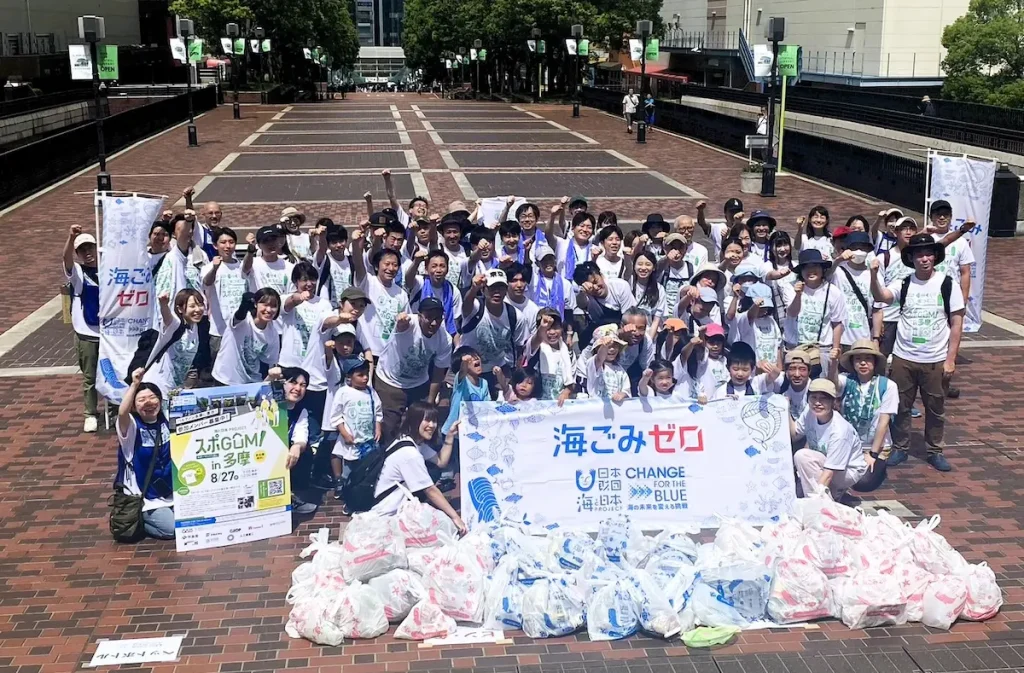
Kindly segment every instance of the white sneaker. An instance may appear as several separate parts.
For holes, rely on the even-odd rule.
[[[85,419],[83,428],[84,432],[89,433],[93,433],[97,432],[98,426],[98,421],[96,416],[86,416]]]

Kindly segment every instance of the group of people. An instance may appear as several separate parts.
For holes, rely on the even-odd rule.
[[[145,497],[146,531],[157,537],[173,537],[167,426],[160,407],[177,388],[283,380],[288,415],[293,508],[300,513],[314,512],[325,490],[344,500],[350,475],[363,473],[369,460],[380,464],[371,508],[388,514],[401,503],[400,483],[447,513],[461,530],[465,527],[442,493],[455,486],[461,401],[604,399],[616,405],[631,397],[699,401],[775,393],[788,398],[796,469],[803,494],[829,489],[837,499],[848,489],[872,490],[885,478],[885,468],[907,460],[915,400],[921,392],[929,464],[941,471],[951,469],[943,453],[944,399],[959,394],[952,384],[973,263],[966,225],[953,231],[950,204],[934,201],[923,225],[894,208],[835,227],[826,208],[814,205],[791,238],[765,210],[746,214],[739,199],[727,200],[720,219],[709,219],[705,202],[670,221],[650,213],[640,227],[624,231],[611,210],[592,214],[584,197],[564,198],[547,212],[509,196],[497,220],[483,220],[480,208],[454,201],[443,216],[431,215],[425,197],[398,204],[388,171],[382,172],[391,206],[377,211],[366,194],[367,218],[351,229],[323,217],[308,227],[304,213],[286,207],[278,222],[247,235],[245,255],[236,255],[237,233],[225,224],[216,202],[196,213],[186,190],[186,210],[152,224],[148,251],[156,304],[152,322],[158,335],[145,366],[134,371],[117,419],[120,485]],[[95,239],[76,226],[70,230],[63,261],[73,295],[73,320],[85,387],[86,431],[96,430],[97,251]],[[711,242],[707,247],[692,240],[698,226]]]

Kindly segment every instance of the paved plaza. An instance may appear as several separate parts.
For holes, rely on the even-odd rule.
[[[107,530],[107,501],[116,464],[116,441],[110,431],[81,434],[81,398],[72,331],[60,318],[60,248],[72,223],[92,228],[91,169],[1,213],[0,224],[0,409],[0,673],[79,671],[102,639],[185,634],[181,661],[137,670],[219,673],[270,671],[523,671],[628,671],[632,673],[890,673],[1024,670],[1024,414],[1020,413],[1024,352],[1024,274],[1019,273],[1024,239],[990,239],[985,295],[986,323],[979,334],[966,335],[956,376],[963,395],[947,404],[947,455],[955,471],[941,474],[926,466],[918,419],[911,461],[890,470],[886,486],[864,499],[865,507],[885,506],[913,521],[941,513],[941,532],[970,562],[988,561],[1004,590],[1005,605],[995,619],[982,623],[957,622],[948,633],[916,624],[853,631],[835,620],[800,628],[743,633],[728,647],[689,652],[678,639],[667,642],[639,636],[612,642],[589,642],[585,634],[537,641],[511,632],[512,644],[433,649],[387,636],[332,648],[286,637],[290,576],[311,533],[328,525],[335,540],[346,519],[333,499],[289,536],[232,547],[177,554],[172,543],[149,540],[134,546],[113,544]],[[400,202],[421,194],[431,200],[431,212],[444,213],[452,201],[516,194],[549,209],[562,195],[587,197],[591,213],[612,209],[628,230],[654,211],[671,220],[706,199],[710,218],[719,217],[724,200],[737,195],[745,158],[655,130],[641,146],[618,119],[585,107],[577,120],[566,106],[449,101],[413,94],[366,94],[314,105],[242,106],[242,120],[233,120],[225,105],[197,119],[201,147],[189,150],[182,125],[115,156],[108,164],[116,189],[166,195],[168,206],[180,210],[182,189],[194,186],[196,205],[214,199],[223,205],[225,223],[241,235],[276,221],[282,208],[295,205],[314,221],[322,215],[352,226],[367,213],[363,193],[371,192],[377,210],[387,205],[380,170],[390,168]],[[858,212],[870,218],[889,205],[796,176],[779,176],[776,199],[743,194],[746,212],[768,208],[788,232],[814,204],[826,204],[835,224]]]

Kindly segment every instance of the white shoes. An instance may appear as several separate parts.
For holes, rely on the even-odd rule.
[[[96,416],[86,416],[84,422],[83,431],[87,433],[93,433],[97,432],[98,426],[98,421]]]

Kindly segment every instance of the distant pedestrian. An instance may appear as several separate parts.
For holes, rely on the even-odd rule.
[[[928,95],[923,96],[919,105],[919,109],[921,110],[921,114],[927,117],[935,117],[936,113],[935,106]]]
[[[639,97],[635,94],[634,89],[629,88],[627,93],[622,100],[623,115],[627,126],[627,133],[632,133],[633,118],[636,113],[640,102]]]
[[[654,124],[655,112],[655,100],[652,93],[648,93],[645,98],[644,103],[645,120],[647,125],[650,126]]]

